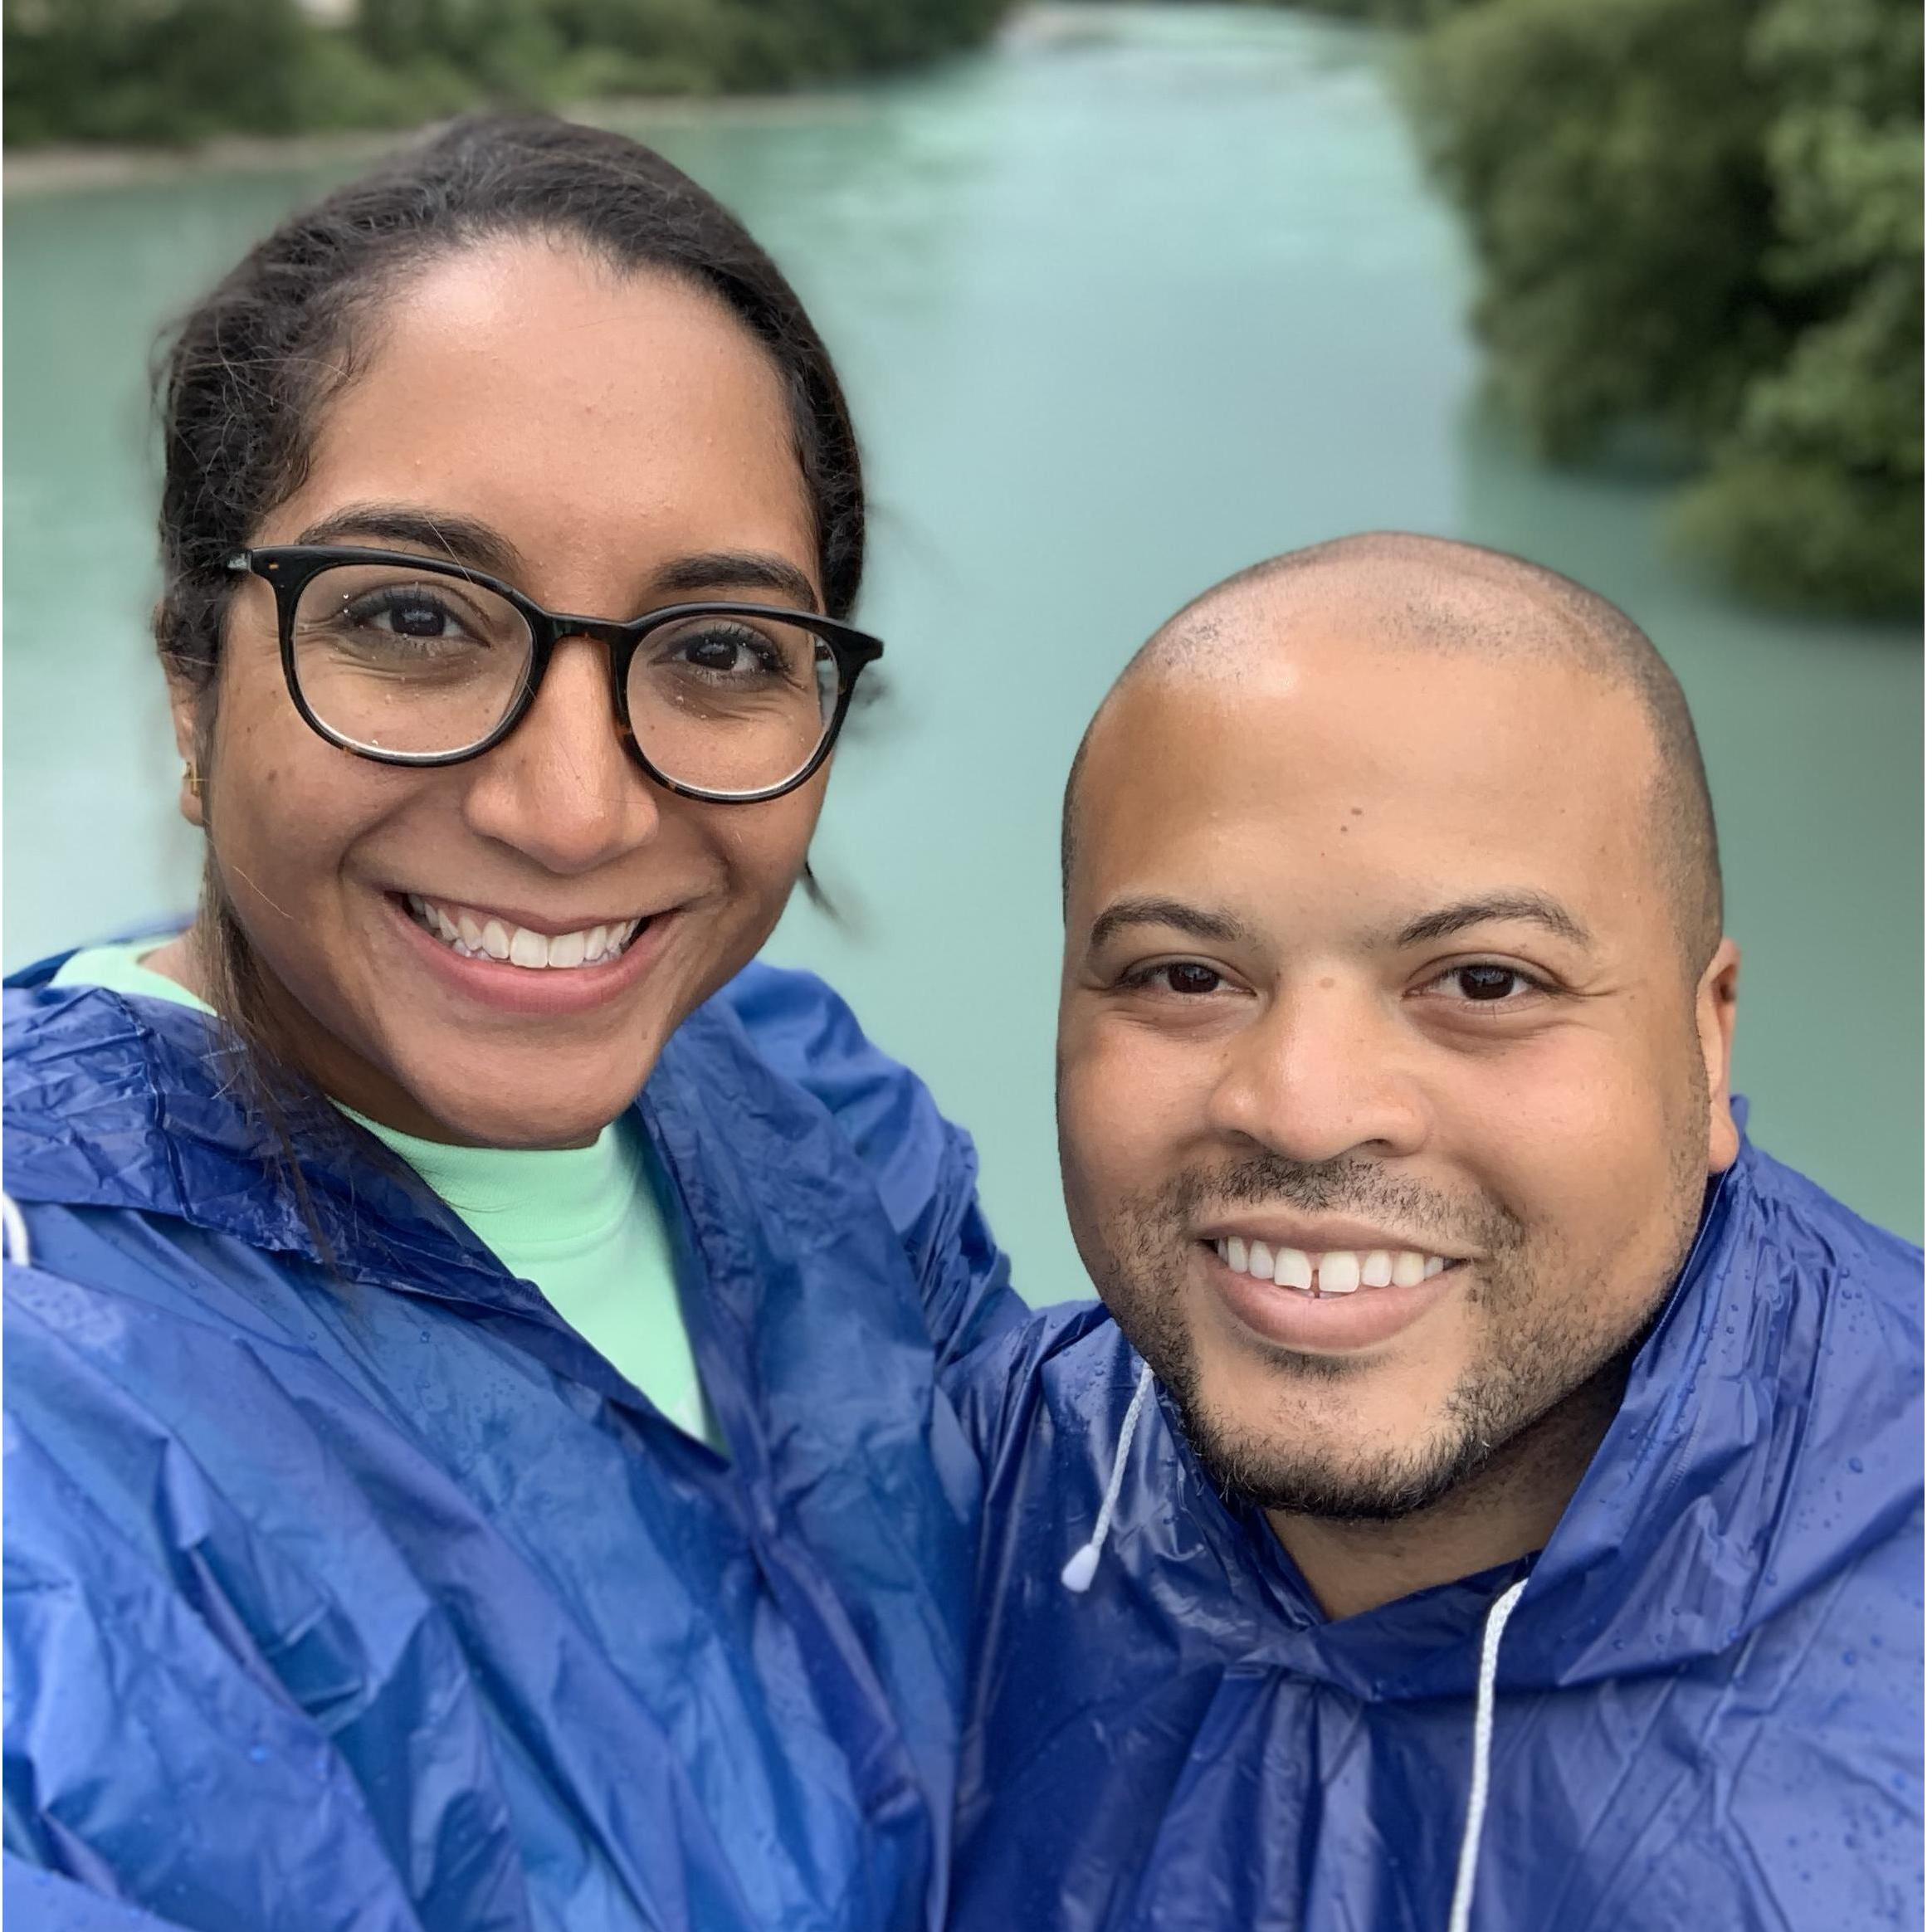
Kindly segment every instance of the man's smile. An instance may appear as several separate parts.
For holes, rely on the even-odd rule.
[[[1471,1274],[1467,1262],[1416,1248],[1329,1249],[1318,1251],[1236,1237],[1194,1243],[1213,1305],[1248,1343],[1300,1354],[1346,1353],[1375,1348],[1388,1341],[1461,1290]]]
[[[1316,1251],[1285,1245],[1273,1247],[1265,1242],[1234,1236],[1219,1238],[1212,1244],[1218,1258],[1232,1271],[1281,1288],[1322,1295],[1347,1295],[1364,1288],[1412,1287],[1457,1264],[1442,1254],[1412,1248],[1329,1249]]]

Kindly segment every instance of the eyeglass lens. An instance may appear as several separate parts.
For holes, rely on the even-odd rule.
[[[310,579],[300,593],[292,632],[295,680],[307,707],[333,735],[374,754],[448,755],[485,741],[519,701],[534,648],[531,628],[519,609],[494,592],[465,580],[380,564],[333,565]],[[687,616],[648,631],[631,659],[626,694],[632,733],[646,758],[666,777],[699,789],[749,793],[782,783],[810,762],[829,729],[839,694],[837,666],[827,642],[805,625],[737,612]]]

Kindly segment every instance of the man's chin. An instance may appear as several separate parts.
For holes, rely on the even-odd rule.
[[[1342,1416],[1327,1422],[1315,1412],[1329,1405],[1319,1398],[1305,1404],[1310,1412],[1290,1421],[1281,1415],[1281,1363],[1242,1350],[1230,1357],[1218,1337],[1191,1331],[1172,1300],[1149,1307],[1117,1292],[1106,1297],[1126,1336],[1167,1391],[1184,1434],[1209,1480],[1230,1504],[1338,1520],[1394,1521],[1437,1502],[1481,1463],[1451,1440],[1424,1441],[1406,1449],[1342,1442],[1348,1424]],[[1344,1386],[1370,1364],[1359,1358],[1295,1357],[1305,1398],[1321,1388],[1344,1409],[1355,1406]],[[1266,1423],[1251,1423],[1242,1412],[1251,1405],[1270,1412]]]
[[[1332,1442],[1319,1448],[1284,1439],[1281,1429],[1255,1430],[1202,1407],[1193,1397],[1176,1396],[1184,1432],[1209,1478],[1230,1504],[1251,1505],[1266,1511],[1343,1522],[1394,1522],[1434,1507],[1481,1470],[1491,1454],[1490,1444],[1447,1433],[1407,1447],[1350,1446]]]

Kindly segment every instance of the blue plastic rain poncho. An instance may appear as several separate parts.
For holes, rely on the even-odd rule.
[[[1921,1257],[1749,1147],[1713,1195],[1685,1278],[1636,1364],[1621,1412],[1548,1549],[1530,1564],[1432,1590],[1337,1624],[1326,1622],[1263,1519],[1225,1507],[1158,1401],[1145,1403],[1125,1453],[1116,1512],[1086,1594],[1061,1580],[1098,1517],[1142,1369],[1113,1322],[1095,1307],[1043,1316],[969,1365],[962,1415],[989,1456],[975,1684],[969,1698],[952,1926],[968,1932],[1440,1932],[1450,1925],[1476,1763],[1490,1778],[1466,1921],[1481,1932],[1827,1932],[1920,1925]],[[1485,1627],[1495,1637],[1493,1736],[1476,1734]]]
[[[7,995],[6,1187],[22,1208],[32,1264],[7,1271],[5,1904],[10,1930],[169,1925],[232,1932],[899,1927],[937,1915],[954,1787],[978,1472],[934,1369],[1020,1310],[976,1214],[971,1148],[816,980],[754,968],[685,1025],[668,1045],[639,1106],[668,1182],[689,1329],[730,1466],[673,1427],[380,1150],[306,1175],[334,1269],[269,1172],[202,1018],[186,1009],[93,989],[46,989],[53,961]],[[817,1071],[831,1107],[773,1071],[766,1046]]]

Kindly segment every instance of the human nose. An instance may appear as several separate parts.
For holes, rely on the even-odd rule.
[[[1259,1017],[1235,1037],[1209,1105],[1217,1129],[1251,1140],[1298,1164],[1313,1164],[1354,1153],[1385,1159],[1416,1153],[1427,1138],[1427,1098],[1398,1028],[1371,991],[1330,983],[1276,992]]]
[[[472,829],[526,856],[547,871],[564,876],[586,873],[649,840],[658,829],[661,814],[656,789],[629,757],[620,739],[612,710],[605,645],[578,637],[559,642],[531,709],[503,743],[477,761],[465,810]]]

